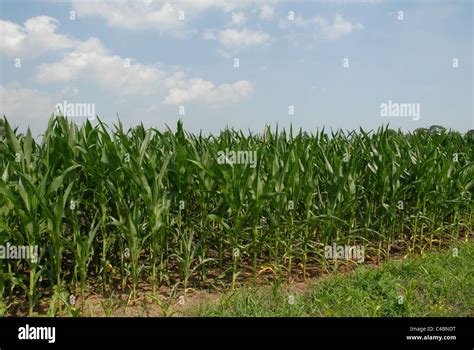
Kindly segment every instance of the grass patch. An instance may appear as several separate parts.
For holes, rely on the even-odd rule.
[[[332,275],[311,284],[308,292],[295,292],[289,287],[277,283],[271,288],[251,287],[241,289],[229,295],[222,295],[219,302],[202,305],[196,309],[194,315],[201,316],[277,317],[312,316],[396,317],[400,316],[417,317],[435,317],[474,316],[474,242],[459,244],[445,252],[431,252],[418,257],[402,261],[392,261],[384,263],[378,268],[371,266],[364,266],[349,274]],[[457,249],[457,257],[454,250]]]

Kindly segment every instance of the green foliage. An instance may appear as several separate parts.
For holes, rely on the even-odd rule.
[[[40,143],[33,139],[30,132],[22,136],[5,122],[5,137],[0,143],[0,243],[38,245],[41,251],[39,261],[4,260],[0,272],[0,279],[1,305],[10,305],[16,294],[22,293],[28,301],[30,315],[42,295],[59,293],[66,289],[72,293],[83,292],[88,280],[99,282],[104,291],[111,290],[115,279],[120,278],[123,289],[129,286],[135,294],[141,281],[152,282],[154,290],[161,285],[181,281],[185,289],[203,282],[210,276],[237,284],[242,273],[250,268],[254,276],[265,266],[290,275],[300,265],[305,277],[307,266],[328,263],[322,257],[322,246],[335,242],[372,245],[378,248],[377,255],[389,254],[392,242],[407,241],[412,251],[423,250],[459,234],[470,235],[472,230],[473,178],[473,138],[443,129],[438,133],[405,134],[385,128],[369,132],[337,132],[329,135],[322,131],[313,134],[266,130],[261,134],[244,135],[241,131],[226,129],[217,136],[192,135],[185,132],[180,122],[176,132],[145,129],[142,125],[125,131],[120,123],[111,130],[101,122],[95,127],[88,121],[80,127],[59,116],[51,119]],[[256,167],[243,164],[218,164],[217,153],[225,150],[257,152]]]

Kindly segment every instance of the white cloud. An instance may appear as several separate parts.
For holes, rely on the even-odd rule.
[[[1,116],[5,115],[10,121],[22,119],[32,121],[37,121],[44,118],[46,121],[54,110],[54,104],[50,97],[39,91],[18,87],[6,87],[0,85],[0,114]]]
[[[153,28],[164,31],[183,27],[184,21],[179,21],[179,7],[168,2],[152,2],[148,5],[143,1],[107,1],[103,0],[91,1],[72,0],[73,9],[77,12],[77,17],[90,16],[96,16],[104,18],[107,25],[113,27],[136,30],[140,30],[148,28]]]
[[[274,8],[271,6],[267,4],[265,4],[260,8],[260,12],[259,16],[261,19],[268,20],[272,19],[274,15]]]
[[[359,23],[354,24],[349,21],[345,20],[340,14],[336,14],[334,20],[332,24],[320,16],[316,16],[313,20],[317,27],[324,37],[331,40],[338,39],[338,38],[351,33],[354,31],[360,31],[364,29],[363,25]]]
[[[204,38],[210,40],[218,40],[221,45],[227,48],[232,49],[237,49],[262,45],[269,41],[270,35],[267,33],[260,31],[256,31],[245,29],[239,30],[233,29],[227,29],[220,31],[216,33],[209,32],[205,33]]]
[[[175,33],[184,30],[189,19],[197,17],[201,12],[212,9],[216,9],[221,10],[227,13],[256,6],[263,6],[268,2],[275,2],[271,0],[242,0],[238,1],[220,0],[195,0],[191,1],[187,0],[164,0],[142,1],[131,1],[117,0],[113,1],[99,0],[92,1],[76,0],[72,0],[72,5],[78,16],[97,16],[103,18],[108,26],[134,30],[153,29]],[[179,20],[180,11],[184,11],[185,17],[184,21]],[[267,16],[270,9],[265,9]]]
[[[315,23],[310,19],[306,19],[299,15],[296,15],[293,20],[288,19],[288,17],[284,18],[285,19],[280,19],[279,23],[279,27],[282,29],[288,29],[293,27],[300,28],[305,28]]]
[[[233,12],[232,15],[232,23],[236,25],[241,25],[246,23],[247,18],[244,12]]]
[[[59,93],[61,97],[68,97],[68,98],[77,96],[79,93],[79,89],[75,87],[68,86],[64,86]]]
[[[143,95],[155,95],[163,91],[167,94],[163,102],[169,104],[200,101],[215,106],[219,106],[223,104],[236,102],[252,93],[252,85],[247,81],[240,81],[230,84],[216,85],[212,82],[201,78],[195,77],[188,79],[183,72],[179,71],[171,74],[160,67],[152,65],[146,65],[133,62],[127,67],[127,59],[110,53],[97,38],[92,38],[78,45],[75,49],[68,53],[58,62],[39,65],[37,78],[41,83],[84,81],[99,85],[105,89],[116,92],[119,96],[128,94]]]
[[[127,68],[128,60],[119,56],[110,54],[103,46],[99,40],[95,38],[92,38],[80,44],[73,50],[65,55],[60,61],[53,63],[43,64],[39,66],[37,74],[37,79],[44,83],[57,81],[64,82],[68,82],[76,80],[94,81],[104,87],[115,90],[123,94],[136,94],[149,95],[156,91],[158,82],[166,76],[165,72],[159,68],[152,66],[139,64],[131,62]]]
[[[127,1],[119,0],[113,1],[99,0],[93,1],[73,0],[72,5],[78,16],[98,16],[104,18],[107,26],[134,30],[155,29],[162,31],[168,31],[174,33],[177,29],[184,28],[188,19],[195,17],[205,10],[214,9],[219,9],[225,12],[230,12],[236,9],[249,6],[254,2],[246,0],[241,3],[237,1],[217,0],[196,0],[192,1],[184,0],[165,1],[161,0],[145,1]],[[179,19],[180,11],[184,11],[185,21]]]
[[[105,48],[99,39],[91,38],[82,42],[56,32],[58,21],[52,17],[41,16],[28,19],[23,26],[8,21],[1,21],[3,38],[0,42],[2,52],[12,55],[39,53],[49,50],[63,50],[62,56],[59,60],[42,64],[37,67],[36,78],[38,82],[45,84],[58,82],[66,85],[55,96],[76,96],[79,91],[73,86],[78,82],[84,82],[105,91],[112,91],[118,99],[127,95],[145,96],[143,95],[165,96],[162,102],[168,104],[183,102],[202,102],[216,106],[236,102],[252,93],[252,84],[245,80],[218,85],[199,77],[186,77],[183,72],[176,72],[179,68],[170,66],[166,69],[161,65],[142,64],[114,54]],[[24,89],[18,86],[6,88],[2,86],[0,91],[2,114],[20,114],[34,119],[35,114],[49,115],[54,108],[51,97],[35,90]],[[254,45],[261,41],[262,37],[256,32],[244,30],[241,34],[249,34],[249,38],[222,35],[222,40],[226,43],[239,46]],[[220,40],[221,36],[214,38]]]
[[[323,38],[329,40],[335,40],[343,36],[348,35],[354,32],[363,30],[364,26],[359,23],[353,23],[350,21],[345,19],[337,12],[332,23],[320,16],[315,17],[310,19],[306,19],[300,16],[296,16],[294,20],[285,19],[280,21],[279,25],[281,29],[291,29],[292,27],[301,28],[310,28],[314,30],[313,35],[317,38]]]
[[[3,54],[12,57],[19,57],[23,58],[34,57],[48,51],[54,51],[72,47],[76,42],[66,35],[56,33],[57,25],[59,24],[58,20],[47,16],[38,16],[28,19],[22,26],[13,22],[5,21],[0,20],[0,26],[2,38],[0,41],[0,49]]]
[[[194,11],[203,11],[209,9],[219,9],[225,12],[230,12],[238,8],[242,8],[251,4],[252,0],[235,1],[223,0],[196,0],[192,1],[188,0],[153,0],[158,3],[171,2],[177,6],[185,10]]]
[[[244,80],[236,82],[232,84],[226,84],[216,85],[210,81],[205,80],[198,78],[186,79],[183,73],[178,73],[168,79],[166,84],[170,87],[169,92],[164,101],[165,104],[179,104],[193,102],[205,102],[210,105],[216,107],[229,103],[235,103],[251,95],[253,91],[252,84],[248,81]]]
[[[339,5],[346,4],[369,4],[373,5],[375,4],[379,4],[383,2],[383,0],[321,0],[321,2],[326,3]]]

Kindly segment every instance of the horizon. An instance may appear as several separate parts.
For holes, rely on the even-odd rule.
[[[474,129],[470,129],[465,132],[445,127],[441,125],[420,126],[419,128],[412,130],[403,130],[400,128],[392,128],[389,123],[380,125],[376,128],[366,129],[360,127],[356,129],[328,128],[324,126],[309,131],[302,128],[303,127],[294,128],[291,122],[288,126],[281,127],[277,124],[265,124],[262,129],[257,130],[245,129],[237,129],[230,126],[226,126],[215,132],[206,131],[202,130],[194,131],[187,130],[185,123],[182,119],[178,119],[175,125],[166,125],[160,129],[153,127],[146,127],[141,123],[122,128],[127,133],[143,125],[145,131],[156,131],[162,133],[170,132],[177,133],[179,122],[186,134],[203,137],[215,137],[229,131],[234,132],[241,132],[245,137],[257,136],[261,136],[268,132],[273,134],[291,136],[295,137],[302,133],[305,136],[313,137],[318,134],[323,134],[330,137],[340,134],[347,136],[354,134],[358,135],[362,133],[371,134],[386,130],[390,130],[403,135],[413,135],[421,131],[440,133],[432,130],[432,129],[441,127],[443,133],[458,133],[461,135],[469,135],[473,133]],[[104,126],[108,134],[120,129],[120,119],[111,123],[107,123],[97,116],[95,120],[87,120],[77,124],[74,118],[69,118],[66,116],[51,116],[50,121],[52,120],[56,123],[58,119],[64,118],[69,125],[74,124],[78,129],[82,129],[88,121],[94,128]],[[44,136],[44,133],[47,129],[47,124],[44,131],[34,136],[29,127],[23,131],[17,126],[12,125],[7,117],[3,116],[0,120],[0,136],[4,136],[5,130],[4,120],[9,124],[13,131],[25,136],[29,131],[37,142]]]

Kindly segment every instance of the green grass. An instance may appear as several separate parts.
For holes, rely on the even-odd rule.
[[[219,302],[199,306],[192,314],[199,316],[289,317],[296,316],[368,317],[395,317],[399,316],[416,317],[437,316],[441,317],[462,316],[474,316],[474,242],[458,244],[458,257],[453,256],[453,250],[441,252],[431,252],[419,257],[400,261],[386,262],[380,267],[364,266],[349,274],[332,275],[317,281],[312,285],[307,293],[294,293],[277,285],[273,288],[244,288],[230,295],[223,294]],[[290,296],[294,297],[294,304],[288,303]],[[399,304],[400,296],[403,296],[403,303]]]

